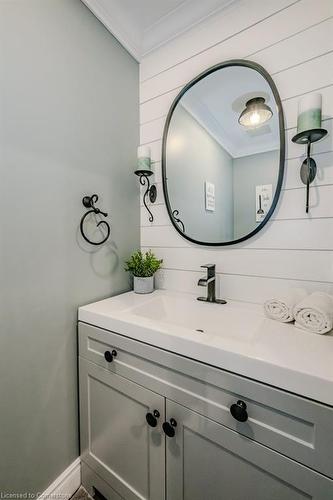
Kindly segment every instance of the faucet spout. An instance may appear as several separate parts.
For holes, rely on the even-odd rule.
[[[209,278],[200,278],[198,281],[198,286],[206,286],[210,283],[212,283],[216,279],[214,275],[213,277]]]

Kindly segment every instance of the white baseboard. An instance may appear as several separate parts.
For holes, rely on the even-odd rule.
[[[81,485],[81,461],[79,457],[46,489],[38,498],[39,499],[49,500],[56,499],[60,499],[65,500],[70,498],[77,490]]]

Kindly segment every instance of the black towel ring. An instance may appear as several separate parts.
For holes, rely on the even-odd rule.
[[[82,202],[85,207],[91,209],[85,213],[81,219],[80,224],[80,229],[82,236],[84,240],[91,244],[96,246],[101,245],[107,241],[109,237],[111,232],[110,227],[107,221],[102,220],[97,223],[97,227],[104,226],[107,232],[106,236],[102,240],[98,242],[93,242],[85,235],[84,230],[84,224],[85,220],[89,215],[93,213],[97,215],[100,214],[107,218],[108,214],[103,212],[94,205],[98,200],[98,196],[99,195],[95,194],[91,196],[85,196],[82,200]]]

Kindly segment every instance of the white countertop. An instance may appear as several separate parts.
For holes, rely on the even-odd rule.
[[[260,306],[231,301],[226,305],[221,305],[198,302],[193,295],[159,290],[150,295],[140,295],[130,292],[107,299],[79,308],[79,320],[149,344],[274,386],[315,400],[333,406],[333,335],[317,335],[299,330],[291,324],[278,323],[265,317]],[[204,333],[197,332],[196,329],[203,329]]]

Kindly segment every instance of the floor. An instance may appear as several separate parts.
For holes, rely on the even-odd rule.
[[[72,496],[70,500],[92,500],[92,499],[85,489],[81,486],[77,492]]]

